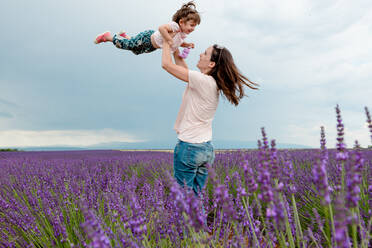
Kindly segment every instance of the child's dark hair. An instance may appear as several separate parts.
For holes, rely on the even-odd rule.
[[[200,16],[193,1],[191,1],[187,3],[182,5],[182,6],[173,16],[172,20],[177,23],[179,24],[179,21],[182,19],[186,22],[190,20],[196,21],[194,22],[199,25],[201,20]]]

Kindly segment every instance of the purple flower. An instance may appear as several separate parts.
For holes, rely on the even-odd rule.
[[[135,236],[139,239],[141,239],[142,235],[147,232],[146,218],[145,214],[140,205],[135,194],[132,194],[131,198],[129,202],[132,213],[132,215],[129,219],[126,226],[128,226],[131,230],[134,235]]]
[[[268,151],[269,147],[268,143],[268,139],[266,135],[266,133],[264,127],[262,127],[261,130],[262,137],[263,143],[263,149],[266,151]]]
[[[342,122],[341,113],[340,109],[338,105],[337,104],[335,110],[336,108],[337,126],[337,146],[336,144],[337,149],[336,160],[340,163],[346,161],[348,157],[348,154],[346,149],[346,145],[344,142],[344,126]]]
[[[267,139],[265,131],[263,127],[262,126],[261,131],[262,133],[264,146],[262,147],[260,146],[260,142],[258,142],[259,146],[259,158],[257,171],[258,173],[257,182],[259,183],[260,191],[258,198],[264,202],[271,202],[273,199],[273,195],[271,181],[271,177],[269,169],[269,148]]]
[[[349,161],[349,163],[346,163],[346,194],[347,204],[345,204],[349,207],[357,207],[360,197],[360,186],[359,186],[362,182],[362,174],[363,160],[358,141],[355,141],[354,157],[353,161]]]
[[[251,166],[249,166],[249,162],[246,160],[244,160],[243,168],[244,172],[245,183],[248,191],[247,194],[249,194],[249,195],[256,191],[258,187],[257,183],[255,181],[254,176],[255,178],[253,170]]]
[[[322,200],[321,200],[323,205],[328,205],[331,201],[330,196],[330,192],[328,182],[327,172],[326,168],[328,161],[328,156],[326,152],[326,148],[325,144],[326,142],[324,129],[325,128],[321,127],[321,148],[322,150],[320,160],[318,160],[315,164],[312,169],[313,179],[314,184]]]
[[[214,206],[218,208],[220,207],[223,211],[224,216],[225,220],[230,219],[237,219],[237,214],[235,209],[232,203],[232,199],[231,199],[227,189],[226,185],[222,184],[220,184],[215,188],[214,195],[215,199]]]
[[[279,171],[278,158],[277,154],[276,143],[274,139],[272,140],[271,141],[270,158],[270,165],[271,171],[270,171],[272,176],[276,178],[279,178],[280,173]]]
[[[340,194],[336,197],[335,204],[335,208],[334,223],[335,227],[334,240],[335,246],[333,247],[340,248],[349,248],[350,246],[350,242],[348,234],[347,210],[344,205],[343,198]]]
[[[370,114],[368,109],[366,105],[365,110],[367,118],[368,127],[371,134],[371,143],[372,141],[372,122]]]
[[[83,228],[91,242],[89,247],[98,248],[107,248],[111,247],[110,245],[110,241],[106,235],[100,224],[100,222],[96,217],[92,210],[87,209],[83,204],[82,207],[82,211],[85,217],[85,222],[81,224],[82,229]]]

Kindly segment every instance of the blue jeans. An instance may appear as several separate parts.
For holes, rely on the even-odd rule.
[[[208,174],[208,170],[206,166],[207,163],[212,164],[215,158],[214,151],[213,147],[210,141],[202,143],[190,143],[179,140],[174,150],[174,176],[179,184],[183,187],[185,182],[188,187],[192,189],[196,195],[201,191],[206,181]]]

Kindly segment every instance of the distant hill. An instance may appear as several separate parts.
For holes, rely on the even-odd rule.
[[[110,149],[173,149],[177,141],[176,140],[172,141],[158,141],[138,142],[134,143],[124,142],[120,142],[100,143],[95,145],[89,146],[76,147],[68,146],[56,146],[34,147],[14,147],[20,150],[29,151],[45,151],[68,150],[87,150]],[[215,149],[257,149],[257,141],[244,141],[222,140],[214,140],[213,143]],[[305,149],[313,147],[303,145],[282,143],[278,143],[277,148]]]

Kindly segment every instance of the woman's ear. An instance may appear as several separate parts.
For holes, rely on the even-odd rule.
[[[215,67],[216,63],[212,61],[210,61],[208,67],[211,69]]]

